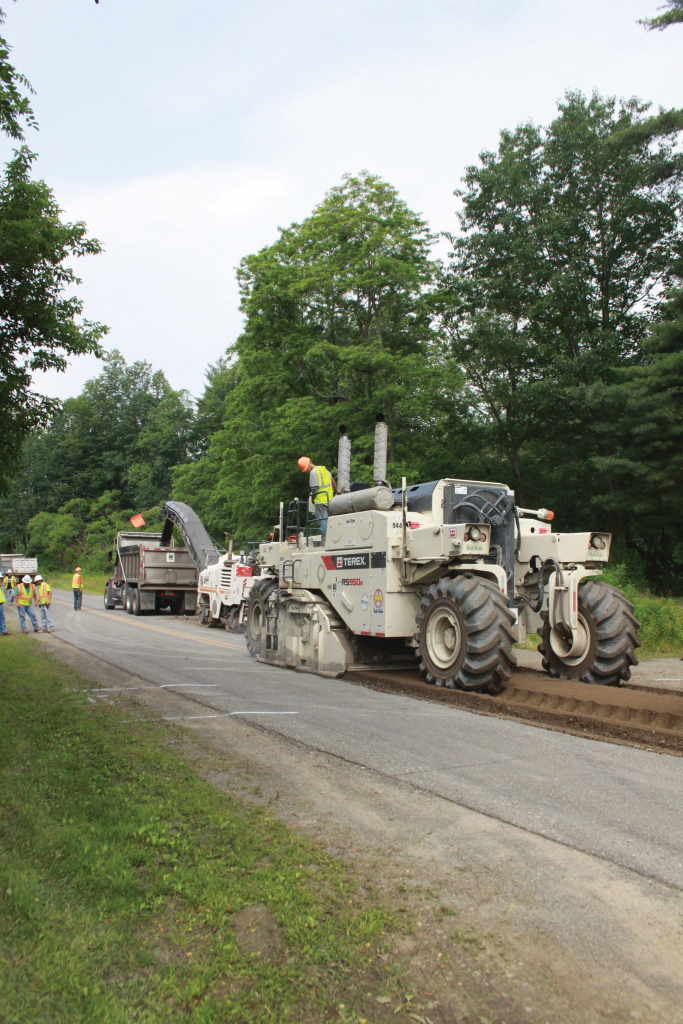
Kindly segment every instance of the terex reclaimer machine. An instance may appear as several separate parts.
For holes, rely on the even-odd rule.
[[[333,676],[352,670],[416,658],[424,678],[433,684],[495,694],[502,690],[516,661],[513,645],[531,631],[539,634],[544,669],[551,675],[613,686],[628,678],[640,644],[632,605],[620,591],[596,578],[609,558],[611,535],[596,531],[577,533],[552,532],[550,511],[517,507],[513,491],[503,483],[449,478],[393,489],[386,485],[386,424],[379,420],[376,431],[374,486],[356,490],[350,483],[350,441],[343,433],[339,451],[339,493],[330,502],[326,543],[322,544],[297,498],[281,515],[277,540],[260,546],[258,560],[261,574],[250,591],[247,613],[247,645],[251,654],[262,661]]]

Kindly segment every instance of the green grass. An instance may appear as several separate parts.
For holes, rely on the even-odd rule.
[[[170,744],[179,734],[125,705],[93,703],[86,682],[31,639],[15,635],[0,642],[0,1016],[4,1024],[116,1024],[170,1022],[296,1022],[364,1019],[348,997],[348,986],[363,973],[361,992],[370,987],[384,932],[393,918],[370,894],[360,895],[352,874],[310,842],[274,820],[265,809],[246,806],[203,781]],[[234,925],[239,910],[265,904],[274,915],[281,948],[268,959],[268,948],[247,950]]]
[[[87,570],[81,573],[83,584],[83,592],[87,594],[95,594],[99,596],[103,595],[106,582],[110,574],[92,572]],[[45,579],[49,582],[53,589],[70,590],[73,576],[73,572],[56,571],[52,573],[46,570],[43,574]]]

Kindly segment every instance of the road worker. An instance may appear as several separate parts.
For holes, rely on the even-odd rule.
[[[82,586],[83,586],[81,574],[81,567],[76,567],[72,580],[72,586],[74,601],[74,610],[80,610],[82,603]]]
[[[9,604],[13,604],[17,583],[16,577],[10,573],[7,573],[3,579],[2,583],[2,587],[5,591],[6,600]]]
[[[3,579],[3,584],[0,588],[0,635],[8,635],[6,624],[5,613],[6,593]]]
[[[43,632],[50,632],[55,631],[50,609],[52,597],[52,587],[44,580],[40,574],[37,574],[34,579],[35,599],[41,614]]]
[[[18,585],[16,598],[17,602],[17,607],[21,629],[26,635],[29,631],[26,624],[26,616],[27,614],[33,626],[34,632],[39,632],[38,622],[33,606],[35,599],[35,589],[30,576],[26,574]]]
[[[327,531],[329,510],[328,506],[333,496],[337,491],[337,486],[328,469],[321,465],[315,465],[309,457],[302,457],[297,461],[302,472],[309,472],[309,484],[313,497],[313,501],[316,513],[316,519],[320,528],[321,536],[324,544]]]

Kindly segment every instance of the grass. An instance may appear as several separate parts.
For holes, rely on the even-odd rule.
[[[81,573],[83,584],[83,592],[87,594],[103,595],[106,581],[109,577],[109,574],[86,571]],[[69,572],[57,571],[53,572],[45,571],[43,576],[54,589],[71,590],[73,572]]]
[[[130,1024],[253,1022],[363,1021],[348,997],[349,981],[362,976],[361,991],[371,986],[385,931],[393,917],[371,894],[360,894],[352,874],[313,844],[274,820],[265,809],[248,807],[202,780],[168,742],[176,733],[124,705],[94,702],[85,680],[53,658],[34,640],[15,635],[2,640],[0,674],[0,1014],[4,1024]],[[261,937],[258,924],[238,926],[240,911],[255,906],[265,907],[273,922]]]

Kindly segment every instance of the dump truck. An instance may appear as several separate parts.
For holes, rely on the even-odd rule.
[[[192,555],[186,548],[172,545],[172,528],[163,532],[121,531],[116,536],[110,558],[114,565],[113,575],[106,582],[104,593],[104,607],[110,611],[120,605],[130,614],[136,615],[168,609],[174,614],[194,614],[197,606],[197,571]]]
[[[18,579],[26,575],[35,576],[38,571],[38,565],[37,558],[14,553],[4,553],[0,555],[0,575],[4,576],[6,574],[14,575]]]
[[[272,542],[260,545],[258,559],[261,575],[253,584],[248,600],[246,640],[249,653],[260,661],[335,677],[354,670],[416,664],[427,683],[492,694],[500,693],[516,663],[513,645],[531,632],[539,633],[543,667],[550,675],[614,686],[629,678],[639,643],[633,607],[621,591],[597,578],[609,559],[611,535],[601,530],[576,533],[552,532],[552,511],[518,507],[513,489],[502,482],[449,478],[391,488],[386,481],[387,425],[380,416],[376,425],[373,485],[359,490],[350,483],[350,441],[344,430],[338,446],[338,493],[330,502],[326,543],[317,534],[311,505],[297,498],[281,509]]]

